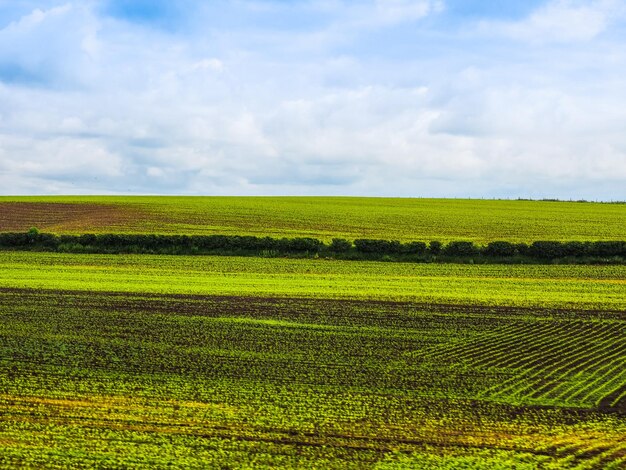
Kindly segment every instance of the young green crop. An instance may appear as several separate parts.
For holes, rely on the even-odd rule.
[[[6,468],[52,467],[149,468],[227,467],[246,468],[405,468],[411,466],[437,468],[608,468],[624,464],[626,419],[616,412],[598,409],[596,402],[575,395],[593,383],[593,375],[580,378],[559,370],[574,391],[561,400],[532,395],[542,387],[531,378],[539,372],[548,378],[565,364],[572,373],[577,363],[569,348],[547,354],[547,348],[563,342],[610,339],[616,352],[624,342],[623,312],[431,305],[363,300],[303,299],[80,292],[0,288],[0,464]],[[520,348],[535,342],[546,359],[540,364]],[[524,395],[505,389],[514,376],[527,389]],[[598,390],[610,391],[620,386],[605,374]],[[600,348],[586,350],[587,357],[599,360],[606,352]]]
[[[626,462],[626,266],[413,264],[299,259],[133,255],[75,255],[52,253],[1,252],[0,263],[0,468],[523,468],[622,468]]]
[[[0,257],[0,287],[22,287],[73,290],[196,294],[207,295],[247,295],[271,297],[283,296],[298,297],[406,300],[434,303],[593,308],[600,310],[622,309],[626,307],[626,266],[518,265],[446,265],[318,260],[146,255],[76,255],[49,253],[1,252]]]
[[[250,235],[280,237],[314,237],[328,242],[337,237],[351,240],[362,238],[409,241],[450,240],[468,240],[483,244],[496,240],[527,242],[538,240],[621,240],[625,238],[626,204],[608,204],[573,202],[481,200],[326,197],[238,197],[90,196],[8,197],[0,197],[0,231],[25,231],[34,226],[46,232],[67,233],[138,233]]]

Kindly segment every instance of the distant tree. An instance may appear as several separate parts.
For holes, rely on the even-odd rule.
[[[40,233],[38,229],[35,227],[31,227],[27,232],[27,237],[30,244],[32,244],[36,243],[37,239],[38,238]]]

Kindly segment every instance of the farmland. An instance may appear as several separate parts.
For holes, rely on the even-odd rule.
[[[626,309],[626,266],[503,265],[465,265],[447,264],[379,263],[351,261],[268,258],[170,256],[148,255],[76,255],[48,253],[11,252],[0,254],[0,287],[7,287],[148,293],[207,295],[237,295],[275,297],[303,297],[375,300],[412,301],[439,303],[518,306],[527,307],[565,307],[610,310]]]
[[[215,234],[284,237],[313,237],[325,241],[338,237],[352,240],[357,238],[438,241],[467,240],[482,244],[495,240],[526,242],[541,240],[569,241],[623,240],[626,204],[605,204],[581,202],[371,198],[325,197],[160,197],[140,196],[128,197],[102,196],[0,197],[0,231],[25,231],[34,226],[43,231],[64,234],[101,233],[149,233],[199,235]]]
[[[626,265],[617,257],[596,257],[602,264],[553,264],[560,259],[511,258],[515,264],[468,264],[487,259],[474,253],[466,264],[437,263],[434,251],[410,262],[359,261],[364,244],[389,243],[357,239],[341,260],[331,244],[291,256],[289,250],[318,240],[274,240],[223,238],[227,243],[270,243],[286,247],[284,253],[265,245],[244,257],[199,250],[221,238],[157,238],[149,234],[277,237],[313,237],[326,242],[336,237],[412,241],[444,240],[444,252],[459,239],[483,246],[496,239],[522,245],[538,240],[575,242],[560,248],[606,249],[624,239],[625,205],[564,202],[371,199],[360,198],[0,197],[0,232],[24,242],[0,252],[0,466],[10,468],[408,468],[622,468],[626,466]],[[180,244],[159,255],[148,250],[174,241]],[[130,254],[144,242],[146,251]]]
[[[476,265],[389,263],[332,260],[144,255],[85,255],[50,253],[4,252],[0,254],[0,465],[4,467],[219,468],[623,468],[626,464],[626,266]]]

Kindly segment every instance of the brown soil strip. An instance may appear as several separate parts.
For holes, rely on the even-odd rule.
[[[62,233],[89,233],[107,231],[123,231],[133,221],[141,217],[141,213],[138,209],[120,205],[89,203],[82,204],[76,203],[20,202],[0,202],[0,232],[23,232],[34,226],[43,231]]]
[[[0,296],[5,297],[4,303],[12,297],[32,297],[40,301],[44,298],[54,298],[56,306],[67,302],[74,306],[102,306],[106,303],[107,308],[123,308],[129,311],[150,311],[156,313],[176,313],[180,315],[194,315],[209,316],[235,306],[237,314],[262,312],[266,314],[282,313],[286,310],[327,312],[348,310],[366,314],[381,310],[390,311],[423,311],[431,313],[468,315],[486,317],[500,317],[504,319],[514,316],[559,317],[572,320],[597,319],[626,320],[626,310],[597,310],[496,306],[470,305],[373,300],[335,299],[319,299],[288,297],[275,298],[271,297],[216,295],[103,292],[44,289],[16,288],[0,288]]]
[[[626,384],[624,384],[617,389],[600,400],[598,407],[601,411],[618,412],[618,413],[626,415],[626,398],[621,400],[613,406],[614,401],[623,393],[626,391]]]

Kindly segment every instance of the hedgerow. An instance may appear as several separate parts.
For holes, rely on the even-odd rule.
[[[281,238],[232,235],[190,235],[124,234],[102,234],[58,235],[40,232],[34,228],[25,233],[0,233],[0,249],[52,251],[82,253],[117,253],[184,254],[270,256],[321,256],[348,259],[363,259],[400,261],[443,262],[540,262],[609,263],[622,264],[626,258],[626,241],[535,241],[530,244],[494,241],[482,246],[469,241],[451,241],[445,244],[439,241],[424,242],[420,241],[401,242],[397,240],[369,239],[356,239],[352,241],[335,237],[329,244],[311,237]]]

